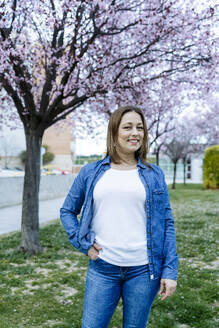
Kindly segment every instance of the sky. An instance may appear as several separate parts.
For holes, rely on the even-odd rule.
[[[95,154],[102,155],[106,150],[106,140],[104,137],[104,135],[100,137],[81,139],[76,139],[76,154],[79,155],[90,155]]]
[[[76,154],[81,155],[103,154],[106,150],[106,142],[103,138],[99,139],[100,138],[96,139],[92,138],[94,139],[77,139],[76,142]]]

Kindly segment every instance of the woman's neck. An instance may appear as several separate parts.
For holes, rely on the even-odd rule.
[[[133,154],[119,154],[120,158],[120,163],[117,164],[112,162],[111,164],[112,168],[125,169],[132,169],[136,167],[137,163],[137,161]]]

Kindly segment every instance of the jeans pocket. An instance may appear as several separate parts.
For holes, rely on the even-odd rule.
[[[93,261],[96,263],[108,264],[108,263],[99,257],[95,260]]]
[[[106,269],[110,267],[113,267],[113,265],[107,262],[99,257],[97,259],[92,262],[95,263],[97,266],[98,264],[98,267],[102,268],[106,268]]]

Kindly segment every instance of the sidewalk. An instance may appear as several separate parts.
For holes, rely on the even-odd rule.
[[[4,208],[0,208],[0,235],[15,231],[20,231],[21,227],[21,220],[22,206],[20,205],[15,205],[17,206],[13,206]],[[39,221],[40,225],[47,222],[51,221],[60,217],[59,211],[64,201],[65,197],[61,198],[53,199],[52,200],[40,201],[39,206]]]

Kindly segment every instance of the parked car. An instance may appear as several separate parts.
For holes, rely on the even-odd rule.
[[[61,173],[63,175],[67,175],[71,173],[67,170],[62,170]]]
[[[60,175],[62,174],[61,170],[58,166],[52,165],[46,165],[48,166],[43,166],[41,169],[41,174],[44,175]]]

